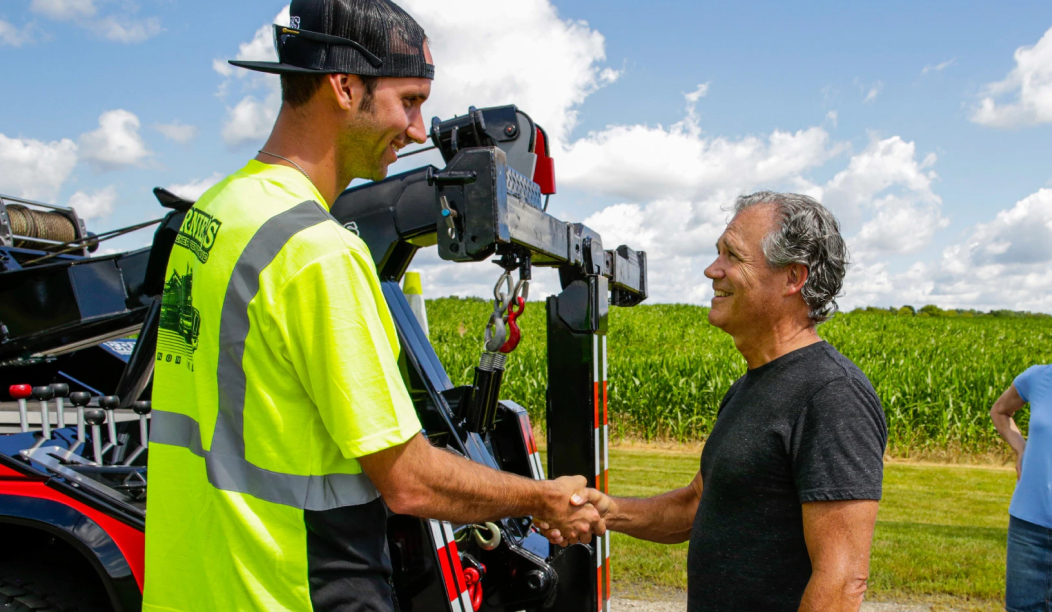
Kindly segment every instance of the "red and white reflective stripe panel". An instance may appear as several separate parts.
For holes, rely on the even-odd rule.
[[[604,580],[605,556],[603,551],[605,542],[603,537],[597,537],[593,539],[595,547],[597,576],[597,610],[601,612],[604,610]]]
[[[609,495],[609,428],[608,405],[608,365],[607,338],[604,334],[601,338],[602,350],[602,381],[603,403],[603,441],[602,474],[603,478],[602,491]],[[611,536],[609,533],[602,537],[604,560],[604,593],[603,608],[605,612],[609,612],[611,592],[610,588],[611,574],[610,555]]]
[[[536,444],[528,414],[523,413],[519,415],[520,429],[524,439],[532,476],[536,480],[543,480],[545,477],[538,449]]]
[[[593,338],[593,383],[594,395],[593,399],[594,413],[594,449],[595,485],[598,489],[602,487],[601,477],[602,471],[601,457],[602,457],[601,443],[602,439],[600,406],[601,406],[600,390],[601,386],[600,371],[600,336],[596,334]]]
[[[593,338],[594,436],[595,487],[605,493],[609,493],[608,470],[609,457],[608,448],[608,413],[606,349],[606,337],[596,334]],[[609,557],[610,535],[595,538],[597,581],[597,611],[602,612],[609,612],[610,585],[609,566]]]
[[[603,481],[600,490],[609,495],[609,455],[608,410],[608,379],[607,340],[606,336],[601,336],[602,354],[602,419],[603,441],[602,473]]]
[[[446,593],[452,612],[473,612],[472,606],[452,529],[450,523],[444,521],[428,520],[429,526],[436,549]]]

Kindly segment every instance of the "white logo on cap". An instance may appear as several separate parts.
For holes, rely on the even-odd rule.
[[[299,16],[290,16],[290,27],[295,29],[299,29],[301,21]]]

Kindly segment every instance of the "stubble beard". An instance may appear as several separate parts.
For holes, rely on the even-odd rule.
[[[383,180],[387,175],[387,168],[383,163],[383,156],[386,146],[378,155],[372,145],[370,137],[379,131],[373,119],[374,115],[372,105],[363,100],[359,115],[348,120],[344,128],[339,143],[340,167],[351,180],[358,178],[374,181]]]

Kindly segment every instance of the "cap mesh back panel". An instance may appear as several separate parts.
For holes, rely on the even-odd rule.
[[[289,38],[281,48],[281,61],[297,66],[330,72],[370,76],[407,77],[432,77],[433,69],[425,59],[424,50],[425,34],[423,28],[401,8],[388,0],[292,0],[290,11],[292,27],[346,38],[356,41],[383,61],[382,67],[375,67],[353,46],[327,44],[296,37]]]

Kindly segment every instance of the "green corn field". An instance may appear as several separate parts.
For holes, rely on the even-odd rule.
[[[899,456],[948,452],[970,454],[1003,453],[1004,447],[990,421],[988,409],[1015,377],[1032,364],[1052,362],[1052,318],[944,318],[858,313],[842,313],[819,328],[820,335],[863,369],[883,402],[889,428],[889,452]],[[608,344],[609,405],[612,437],[701,443],[711,430],[721,398],[733,381],[745,372],[745,364],[728,335],[707,323],[707,308],[687,305],[662,304],[610,309]],[[432,342],[455,385],[469,384],[481,350],[482,329],[491,312],[492,304],[476,299],[443,298],[426,302]],[[533,422],[543,427],[546,370],[545,303],[531,301],[520,321],[524,330],[522,343],[509,359],[501,396],[516,400],[530,411]],[[1026,408],[1015,416],[1025,434],[1029,414]]]

